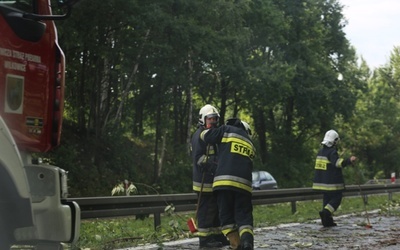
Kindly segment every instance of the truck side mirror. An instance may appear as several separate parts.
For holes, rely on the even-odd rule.
[[[57,0],[58,5],[61,6],[68,6],[66,5],[72,6],[78,2],[79,1],[81,0]]]
[[[24,13],[23,17],[29,19],[37,21],[46,20],[63,20],[67,18],[71,15],[72,7],[75,4],[81,0],[57,0],[58,6],[64,13],[65,14],[57,15],[39,15],[31,13]]]

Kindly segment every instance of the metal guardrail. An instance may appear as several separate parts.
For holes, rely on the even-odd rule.
[[[394,184],[400,184],[400,179],[393,179],[395,180],[389,179],[370,179],[372,180],[368,180],[365,184],[392,184],[394,181]]]
[[[169,205],[173,205],[176,212],[195,211],[197,202],[197,195],[194,193],[186,193],[184,194],[171,194],[149,195],[124,196],[112,197],[97,197],[75,198],[70,198],[67,200],[77,202],[81,209],[81,219],[102,218],[111,217],[154,214],[154,224],[156,229],[161,223],[160,215],[164,213],[165,208]],[[254,205],[272,204],[288,202],[292,202],[292,213],[296,212],[296,202],[299,201],[322,199],[322,194],[309,188],[292,188],[290,189],[282,189],[253,191],[252,201]],[[388,199],[391,199],[391,193],[400,192],[400,184],[372,184],[370,185],[351,185],[347,186],[343,193],[344,196],[366,196],[370,194],[376,194],[389,193]]]

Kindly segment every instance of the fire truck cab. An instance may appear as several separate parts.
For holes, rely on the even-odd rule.
[[[65,61],[64,54],[58,44],[56,27],[53,21],[63,19],[69,16],[73,0],[0,0],[0,191],[0,249],[10,249],[11,245],[34,245],[38,249],[62,249],[64,244],[78,241],[80,226],[80,209],[77,203],[67,201],[68,192],[67,187],[67,172],[58,167],[42,163],[32,157],[32,153],[49,151],[58,145],[60,141],[64,97]],[[56,8],[62,12],[59,16],[52,13]]]

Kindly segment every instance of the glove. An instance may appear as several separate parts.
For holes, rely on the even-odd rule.
[[[200,172],[202,173],[209,172],[211,171],[211,167],[212,167],[210,163],[206,162],[202,162],[200,165]]]
[[[203,173],[209,173],[214,174],[217,168],[217,164],[216,163],[212,163],[206,162],[208,163],[201,163],[200,166],[200,172]]]

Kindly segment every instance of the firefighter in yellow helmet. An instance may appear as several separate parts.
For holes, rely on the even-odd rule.
[[[317,155],[315,166],[315,174],[314,178],[313,189],[323,193],[323,206],[322,211],[319,212],[323,226],[328,227],[336,226],[332,216],[340,205],[343,197],[342,193],[345,187],[342,171],[343,168],[354,163],[357,157],[353,156],[346,159],[340,158],[336,147],[340,139],[338,133],[334,130],[328,130],[326,133],[322,142],[321,141],[322,146]]]
[[[217,146],[214,144],[208,144],[201,140],[200,137],[201,132],[207,129],[213,128],[218,126],[219,118],[219,112],[214,106],[207,104],[200,109],[199,114],[198,128],[192,136],[191,145],[191,151],[193,163],[193,191],[200,195],[200,191],[201,193],[199,205],[197,212],[197,235],[199,238],[199,244],[200,248],[218,248],[229,244],[229,242],[221,232],[220,224],[218,216],[218,210],[216,197],[213,193],[212,186],[215,170],[217,166]],[[202,181],[203,183],[203,188],[201,191]]]

